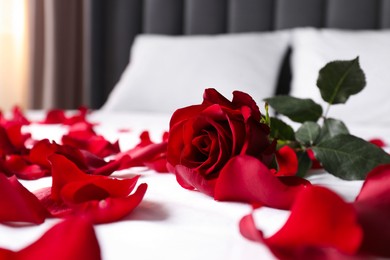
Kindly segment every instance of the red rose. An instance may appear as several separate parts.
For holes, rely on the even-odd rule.
[[[214,188],[219,175],[220,171],[232,157],[239,155],[250,155],[258,159],[268,167],[274,156],[275,146],[269,139],[270,128],[265,124],[260,123],[261,114],[255,102],[248,94],[237,91],[233,92],[233,100],[229,101],[214,89],[206,89],[203,96],[204,100],[202,104],[182,108],[175,111],[171,119],[167,151],[168,168],[176,174],[177,179],[181,186],[188,189],[196,189],[214,197]]]

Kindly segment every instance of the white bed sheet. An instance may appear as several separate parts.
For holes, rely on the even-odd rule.
[[[218,202],[207,196],[198,192],[186,190],[180,187],[172,174],[160,174],[142,169],[129,169],[114,174],[117,176],[138,174],[142,176],[138,183],[148,183],[148,189],[142,202],[134,211],[123,220],[109,224],[95,225],[103,259],[214,259],[270,259],[274,258],[267,248],[257,243],[251,242],[240,235],[238,227],[239,220],[245,215],[251,212],[251,206],[240,203]],[[95,112],[90,117],[91,121],[100,123],[96,130],[110,140],[114,141],[119,139],[122,151],[132,147],[138,142],[138,135],[144,130],[149,130],[153,140],[159,141],[163,132],[168,130],[170,116],[165,114],[128,114]],[[0,247],[15,250],[25,247],[40,237],[43,233],[60,220],[56,219],[48,219],[41,225],[14,228],[0,224]],[[348,201],[353,201],[361,187],[363,181],[344,181],[320,171],[313,174],[307,178],[313,183],[323,185],[337,192]],[[289,212],[267,208],[260,208],[255,211],[256,224],[263,230],[266,235],[271,235],[282,226],[288,217]],[[53,125],[32,125],[28,127],[36,139],[48,138],[58,141],[64,130],[63,126]],[[50,177],[34,181],[21,181],[31,191],[52,185]],[[43,117],[41,112],[33,112],[28,114],[29,118],[38,119]],[[368,130],[367,135],[371,135],[375,129]],[[117,131],[121,129],[128,129],[131,131]],[[383,130],[380,134],[387,132]]]

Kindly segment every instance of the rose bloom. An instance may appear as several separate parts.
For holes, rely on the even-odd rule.
[[[171,118],[167,152],[168,169],[175,174],[180,185],[188,189],[195,189],[214,197],[214,190],[221,170],[231,158],[238,155],[249,155],[258,159],[267,166],[272,162],[275,150],[275,143],[270,141],[269,136],[270,130],[267,124],[260,123],[261,114],[254,100],[246,93],[235,91],[231,102],[214,89],[206,89],[203,96],[203,103],[182,108],[175,111]]]

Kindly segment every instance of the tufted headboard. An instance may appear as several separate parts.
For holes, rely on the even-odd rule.
[[[390,28],[390,0],[109,0],[89,0],[89,14],[87,18],[92,31],[89,36],[91,60],[90,69],[90,100],[92,108],[99,108],[104,102],[129,61],[129,51],[135,36],[141,33],[178,35],[199,34],[217,34],[262,31],[268,31],[307,26],[349,29],[375,29]],[[278,92],[284,93],[288,92],[288,84],[290,77],[288,62],[288,55],[286,57],[279,81]]]

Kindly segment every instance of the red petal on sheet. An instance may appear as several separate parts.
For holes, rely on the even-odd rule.
[[[123,164],[120,169],[123,169],[138,166],[144,166],[146,162],[147,163],[152,161],[156,158],[160,156],[162,154],[166,153],[167,146],[167,142],[163,142],[159,143],[153,143],[146,146],[144,146],[132,149],[126,152],[121,153],[116,156],[116,159],[120,158],[123,156],[128,155],[131,159],[126,163],[128,164]]]
[[[67,183],[76,181],[89,180],[93,178],[97,178],[100,176],[92,176],[86,174],[82,171],[71,161],[64,156],[58,154],[54,154],[49,157],[49,161],[51,162],[52,166],[52,179],[53,177],[51,192],[51,196],[53,200],[59,201],[61,197],[60,196],[61,190]]]
[[[283,146],[283,147],[276,151],[276,158],[278,166],[278,170],[276,174],[276,176],[293,176],[297,173],[298,169],[298,160],[295,152],[291,147],[287,146]]]
[[[243,236],[251,240],[263,243],[280,259],[352,259],[359,249],[363,238],[363,232],[357,220],[356,212],[352,206],[344,201],[336,194],[325,188],[317,186],[312,186],[303,190],[298,194],[294,203],[291,209],[291,215],[283,227],[272,236],[268,238],[264,238],[263,233],[256,228],[252,216],[245,216],[240,222],[240,231]]]
[[[119,142],[111,143],[102,136],[95,133],[92,129],[80,130],[70,130],[68,134],[62,137],[62,143],[79,149],[86,150],[100,157],[106,157],[110,155],[117,154],[120,150],[119,146]],[[77,123],[75,127],[83,123]]]
[[[252,241],[263,243],[265,243],[265,240],[262,232],[256,228],[256,226],[252,214],[250,214],[245,216],[240,220],[239,225],[239,229],[241,234],[246,238]]]
[[[151,169],[159,173],[167,173],[169,172],[167,168],[167,161],[166,156],[162,156],[160,157],[155,159],[148,162],[145,162],[144,165],[150,169]]]
[[[216,200],[229,201],[241,201],[251,203],[259,203],[266,206],[283,209],[289,209],[293,202],[298,192],[310,185],[310,182],[304,179],[297,177],[288,177],[291,181],[281,181],[278,177],[274,176],[271,172],[265,165],[255,158],[247,155],[240,155],[229,160],[220,173],[216,184],[214,197]]]
[[[45,119],[38,123],[45,124],[58,124],[71,125],[82,122],[87,122],[85,123],[91,124],[86,120],[86,116],[88,112],[88,109],[84,107],[80,107],[77,112],[70,116],[67,116],[64,110],[56,109],[55,109],[48,111]]]
[[[53,154],[56,150],[56,145],[51,143],[48,139],[43,139],[35,144],[31,149],[29,155],[29,160],[33,163],[40,165],[48,169],[52,166],[51,165],[48,159],[49,156]]]
[[[68,117],[67,116],[63,123],[63,124],[68,125],[73,125],[77,123],[83,122],[86,123],[91,124],[91,123],[87,121],[86,117],[88,113],[88,108],[83,106],[82,106],[80,107],[79,107],[77,112],[72,115]]]
[[[101,259],[100,249],[96,235],[93,226],[88,219],[79,217],[72,217],[61,222],[50,229],[40,238],[34,243],[18,252],[14,253],[16,259],[54,259],[58,260],[79,259],[88,259],[92,260],[97,259]]]
[[[138,180],[139,176],[129,179],[117,179],[104,177],[98,178],[94,178],[89,180],[85,180],[73,182],[66,184],[61,191],[61,197],[65,203],[69,205],[73,205],[93,200],[102,200],[112,196],[113,198],[120,197],[125,197],[129,195],[134,188]]]
[[[65,120],[65,112],[62,110],[57,109],[53,109],[53,110],[48,111],[44,120],[39,123],[43,124],[62,124]]]
[[[19,178],[27,180],[33,180],[41,178],[48,175],[48,170],[44,169],[42,169],[39,165],[33,164],[32,164],[26,160],[23,156],[17,155],[11,155],[7,157],[4,165],[7,169],[7,171],[15,175]]]
[[[60,200],[53,200],[51,196],[51,187],[46,187],[48,188],[43,188],[34,192],[35,196],[38,198],[41,203],[47,210],[50,214],[51,217],[66,217],[72,214],[73,213],[73,209],[62,201]]]
[[[127,197],[119,197],[115,198],[111,197],[98,201],[96,200],[83,203],[75,206],[75,212],[78,214],[84,215],[91,219],[93,223],[108,223],[116,221],[121,219],[126,216],[136,208],[141,202],[144,196],[147,189],[147,183],[143,183],[138,186],[136,191],[131,195]]]
[[[34,145],[30,151],[28,159],[31,163],[37,164],[49,170],[51,169],[51,164],[48,159],[51,155],[55,153],[60,154],[64,156],[77,165],[80,169],[85,170],[93,170],[98,167],[105,165],[107,163],[101,158],[99,158],[86,151],[85,152],[73,147],[66,145],[59,145],[54,142],[52,144],[49,140],[45,139],[38,142]],[[96,157],[101,162],[97,163]],[[89,157],[95,157],[92,159]]]
[[[48,215],[48,213],[37,198],[19,183],[15,176],[11,177],[8,179],[2,174],[0,174],[0,222],[24,222],[41,224]]]
[[[7,259],[9,260],[16,259],[16,255],[15,252],[11,251],[6,249],[0,248],[0,259]]]
[[[4,126],[0,125],[0,156],[2,156],[12,154],[22,154],[27,152],[27,150],[25,146],[25,142],[30,136],[30,134],[22,134],[21,129],[22,125],[18,124],[11,123],[6,125],[8,126]]]
[[[381,148],[386,147],[387,144],[381,139],[377,138],[373,138],[375,139],[370,139],[369,142]]]
[[[123,157],[117,160],[112,160],[108,162],[104,162],[106,163],[102,166],[94,169],[89,164],[89,170],[90,174],[95,175],[99,175],[108,176],[112,174],[115,171],[126,168],[126,165],[128,165],[131,159],[129,156],[123,156]]]
[[[299,193],[291,209],[291,215],[283,227],[271,237],[267,239],[267,244],[276,251],[281,254],[288,253],[292,253],[302,247],[334,247],[342,252],[352,254],[356,253],[361,243],[363,234],[360,226],[357,221],[357,217],[356,212],[352,206],[344,201],[335,193],[325,188],[317,186],[311,186]]]
[[[360,258],[354,255],[344,254],[337,250],[333,248],[324,248],[308,246],[306,247],[302,247],[296,250],[293,255],[283,256],[279,255],[280,259],[299,259],[322,260],[358,260],[360,259],[363,260],[367,258]],[[245,216],[240,220],[239,225],[239,229],[241,234],[246,238],[252,241],[261,243],[266,244],[267,242],[263,235],[261,231],[257,229],[252,214],[250,214]],[[278,248],[277,250],[283,250]]]
[[[364,237],[361,250],[362,252],[388,258],[390,257],[390,249],[389,245],[390,237],[390,221],[389,223],[390,215],[390,164],[376,167],[368,174],[361,190],[355,201],[354,205],[358,213],[358,218],[364,230]]]
[[[12,121],[22,125],[29,125],[30,123],[30,122],[25,116],[22,111],[20,107],[16,106],[12,109],[12,112],[13,116]]]

